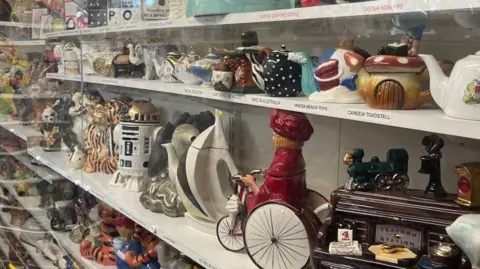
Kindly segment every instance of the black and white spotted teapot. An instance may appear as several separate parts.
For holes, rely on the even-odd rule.
[[[286,49],[285,45],[282,45],[280,51],[276,50],[268,54],[263,63],[263,68],[264,90],[269,96],[278,97],[293,97],[298,95],[302,91],[301,84],[301,78],[302,70],[300,65],[290,60],[289,55],[290,51]]]

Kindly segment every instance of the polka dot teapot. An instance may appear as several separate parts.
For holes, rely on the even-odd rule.
[[[289,56],[292,53],[286,49],[285,45],[281,45],[282,50],[276,50],[269,53],[267,55],[262,63],[256,61],[250,57],[252,64],[253,73],[252,75],[259,88],[265,91],[269,96],[278,97],[293,97],[298,95],[302,91],[301,82],[301,76],[302,70],[300,65],[292,61]]]

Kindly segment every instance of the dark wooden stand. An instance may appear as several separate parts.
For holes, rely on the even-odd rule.
[[[438,200],[422,198],[423,191],[406,189],[395,191],[372,191],[368,192],[356,191],[350,191],[340,188],[331,194],[331,209],[330,214],[318,233],[316,245],[313,251],[312,260],[316,268],[340,268],[344,269],[353,268],[359,269],[376,268],[415,268],[419,258],[427,253],[428,247],[436,245],[441,242],[454,245],[444,230],[458,217],[465,214],[480,213],[480,210],[471,209],[460,206],[454,202],[455,196],[451,195]],[[375,256],[368,251],[369,245],[382,243],[382,239],[391,242],[397,240],[402,244],[409,243],[409,249],[417,253],[417,259],[402,261],[396,264],[374,260]],[[328,253],[329,242],[337,241],[337,228],[349,226],[354,230],[353,234],[354,240],[358,240],[362,245],[364,252],[363,256],[336,256]],[[380,235],[380,227],[377,232],[377,225],[390,225],[396,227],[395,231],[399,233],[399,238],[385,238],[388,233]],[[401,235],[407,233],[415,235],[416,244],[406,238],[402,243]],[[469,263],[461,262],[458,256],[458,268],[470,268]],[[417,239],[420,234],[421,240]],[[418,244],[418,248],[413,246]]]

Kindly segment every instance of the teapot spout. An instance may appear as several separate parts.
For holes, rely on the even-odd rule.
[[[430,80],[430,88],[431,94],[436,103],[443,109],[445,108],[444,102],[446,91],[448,84],[449,79],[444,73],[436,59],[431,55],[420,54],[419,57],[423,59],[427,66],[429,74]]]

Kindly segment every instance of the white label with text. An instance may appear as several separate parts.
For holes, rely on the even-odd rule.
[[[324,114],[328,113],[328,106],[324,104],[316,104],[305,102],[298,102],[294,101],[293,106],[294,104],[294,108],[300,111],[308,113],[320,114]]]
[[[184,88],[185,93],[188,95],[199,96],[203,96],[204,92],[202,89],[188,88]]]
[[[212,92],[212,97],[216,99],[231,99],[231,93],[227,92],[213,91]]]
[[[199,258],[199,263],[204,267],[207,269],[216,269],[218,268],[209,262],[201,258]]]
[[[390,112],[378,111],[370,111],[359,109],[348,109],[347,111],[347,115],[349,118],[362,119],[373,122],[382,122],[387,123],[391,122],[392,118],[392,114]]]
[[[269,98],[271,97],[264,97],[252,96],[251,100],[254,104],[255,103],[263,105],[276,106],[281,106],[281,101],[277,99]]]

